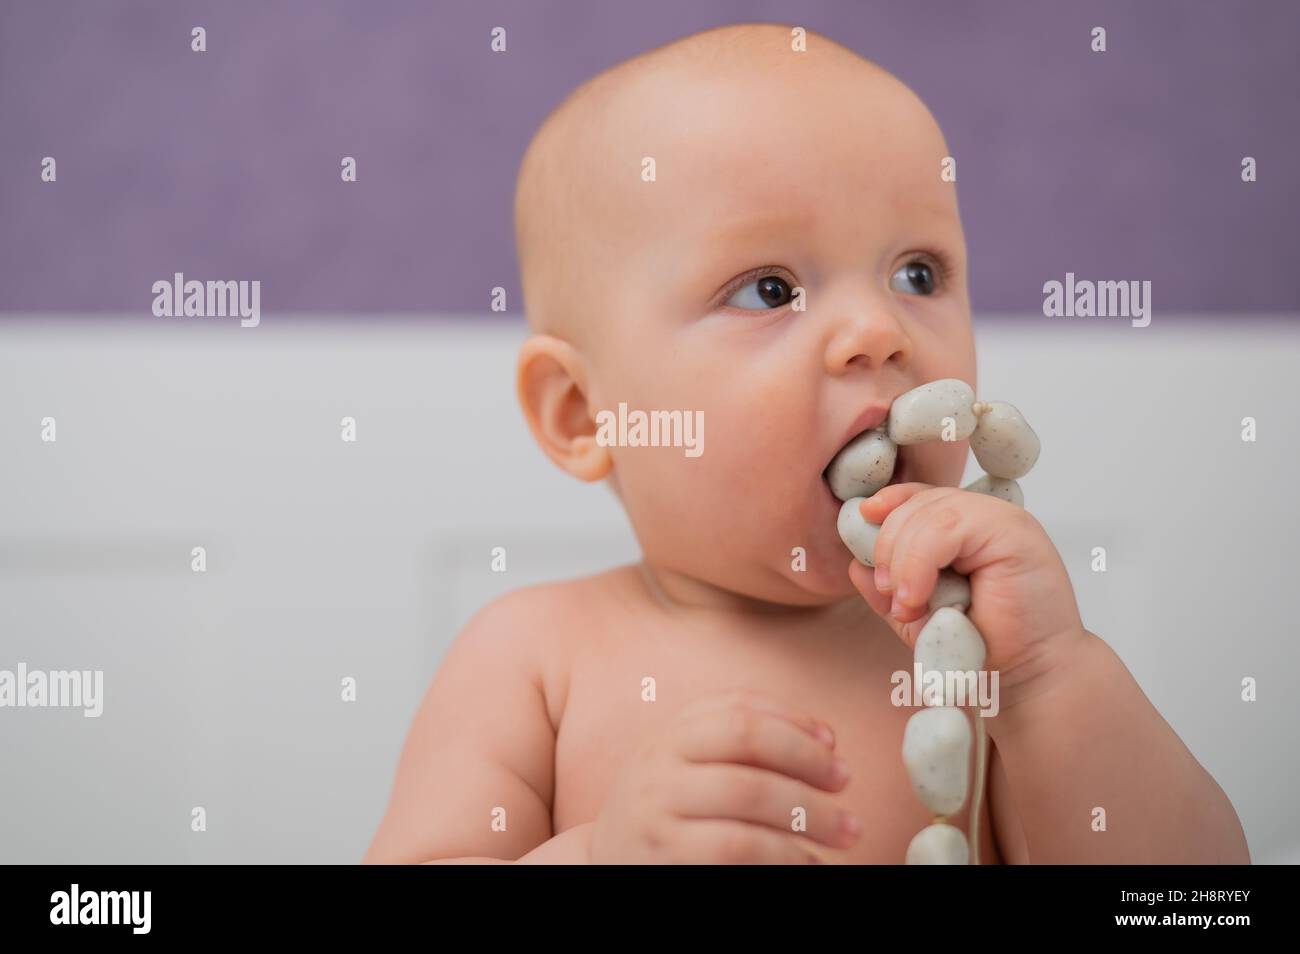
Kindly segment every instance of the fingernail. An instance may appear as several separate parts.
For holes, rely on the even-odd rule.
[[[860,819],[853,815],[848,813],[841,814],[841,828],[847,835],[856,836],[863,830],[863,823]]]
[[[875,582],[877,589],[883,592],[889,589],[890,583],[888,567],[882,564],[877,564],[875,571]]]
[[[833,748],[835,743],[835,737],[833,732],[827,724],[818,722],[816,729],[816,734],[824,743]]]
[[[848,779],[849,775],[849,770],[846,762],[842,759],[837,757],[833,760],[831,771],[831,781],[833,785],[839,785]]]
[[[895,595],[896,599],[904,603],[910,602],[911,593],[911,589],[905,581],[899,584]]]
[[[891,602],[890,615],[895,616],[901,615],[904,611],[904,607],[896,594]]]

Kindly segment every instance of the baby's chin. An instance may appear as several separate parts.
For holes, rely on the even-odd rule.
[[[813,609],[829,607],[851,599],[862,599],[850,581],[846,571],[851,558],[844,560],[843,571],[837,579],[813,577],[810,573],[807,577],[799,579],[788,578],[781,583],[774,583],[755,596],[767,602],[788,607]]]
[[[712,585],[749,598],[780,606],[814,608],[831,606],[850,598],[861,599],[848,574],[848,568],[854,557],[836,538],[831,546],[819,541],[811,547],[787,547],[788,558],[782,563],[763,565],[756,561],[749,564],[732,563],[730,572],[720,571],[720,565],[701,569]]]
[[[677,533],[664,533],[661,525],[651,525],[638,534],[646,560],[652,565],[672,567],[706,586],[740,597],[780,606],[813,608],[830,606],[850,598],[862,599],[847,574],[853,557],[838,536],[837,519],[841,505],[817,473],[802,492],[790,487],[775,495],[742,495],[743,506],[734,500],[694,511],[692,520]]]
[[[834,566],[818,571],[809,569],[802,572],[790,571],[786,575],[789,586],[785,599],[790,605],[815,606],[829,606],[850,598],[861,598],[848,576],[848,568],[853,558],[845,549],[842,555],[838,554]]]
[[[750,526],[703,534],[709,539],[724,541],[723,546],[707,555],[697,554],[691,560],[696,570],[722,589],[773,604],[804,607],[827,607],[850,597],[861,599],[847,572],[854,557],[839,537],[835,522],[841,505],[819,484],[811,501],[804,503],[810,514],[804,514],[799,506],[792,507],[790,515],[778,515],[780,508],[774,507],[765,524],[762,516],[750,518],[758,522]],[[754,514],[765,512],[761,504],[755,504]],[[821,496],[831,499],[824,509]]]

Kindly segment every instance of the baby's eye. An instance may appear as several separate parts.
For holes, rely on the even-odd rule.
[[[790,302],[792,297],[792,288],[786,281],[776,275],[768,275],[741,287],[724,303],[728,306],[741,309],[757,310],[778,308]]]
[[[933,294],[936,286],[934,273],[930,266],[920,260],[913,260],[899,269],[891,278],[891,289],[907,294],[928,295]]]

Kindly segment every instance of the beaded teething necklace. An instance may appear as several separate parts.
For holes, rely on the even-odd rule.
[[[955,677],[969,679],[984,665],[987,647],[967,614],[972,595],[967,577],[944,567],[927,606],[932,615],[917,637],[913,661],[920,671],[943,673],[943,686],[922,696],[925,706],[909,718],[903,735],[903,759],[918,799],[936,814],[933,822],[914,836],[906,851],[906,864],[978,864],[978,820],[985,773],[986,729],[978,716],[975,787],[972,799],[969,847],[960,830],[946,821],[966,802],[971,731],[966,715],[956,705]],[[880,526],[867,521],[860,513],[860,504],[888,484],[895,468],[898,447],[941,439],[953,441],[969,438],[971,450],[987,475],[962,488],[1023,506],[1023,495],[1017,481],[1035,465],[1042,445],[1017,408],[1004,402],[975,402],[972,388],[959,379],[942,379],[920,386],[899,396],[891,406],[887,424],[858,436],[837,455],[826,472],[834,496],[843,501],[836,525],[842,541],[861,563],[874,567],[873,552]]]

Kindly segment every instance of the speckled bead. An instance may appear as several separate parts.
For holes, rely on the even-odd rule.
[[[840,501],[871,496],[890,482],[896,463],[897,446],[882,429],[875,429],[862,434],[847,445],[836,456],[827,470],[827,479],[833,493]]]
[[[874,548],[881,526],[871,523],[861,515],[860,505],[867,498],[855,497],[845,501],[841,507],[837,522],[837,529],[841,539],[853,555],[863,564],[874,567],[873,556]]]
[[[962,488],[972,492],[984,494],[1005,500],[1019,507],[1024,507],[1024,498],[1022,489],[1016,480],[993,477],[986,474]]]
[[[927,606],[931,612],[948,606],[964,613],[970,606],[971,594],[969,579],[965,576],[954,571],[948,567],[940,570],[936,584]]]
[[[965,835],[957,827],[944,823],[934,823],[921,830],[911,841],[906,852],[905,863],[911,865],[965,865],[969,863],[969,851]]]
[[[895,399],[890,409],[888,434],[897,445],[910,445],[941,439],[943,435],[945,418],[951,418],[955,426],[953,441],[960,441],[970,436],[977,427],[977,419],[973,410],[974,394],[969,385],[956,378],[934,381],[913,389]]]
[[[970,447],[981,467],[992,477],[1013,480],[1027,474],[1037,461],[1041,447],[1039,438],[1014,406],[1005,402],[984,402],[976,427],[970,437]]]
[[[909,719],[905,727],[902,751],[909,777],[920,801],[936,814],[947,815],[957,812],[966,801],[968,785],[968,770],[972,731],[967,718],[961,709],[946,706],[918,710]]]
[[[979,672],[984,666],[984,639],[966,614],[949,606],[935,610],[917,638],[914,655],[923,672]],[[944,680],[943,701],[927,692],[924,701],[929,707],[939,703],[950,707],[956,700],[956,686],[948,686]]]

